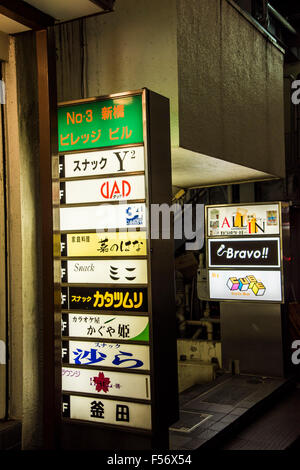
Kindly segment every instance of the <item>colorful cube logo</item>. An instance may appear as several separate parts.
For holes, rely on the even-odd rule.
[[[256,280],[255,276],[251,275],[248,275],[248,276],[241,278],[234,277],[230,277],[227,282],[227,287],[232,291],[237,291],[244,292],[250,290],[257,296],[263,296],[266,290],[266,288],[262,282]]]

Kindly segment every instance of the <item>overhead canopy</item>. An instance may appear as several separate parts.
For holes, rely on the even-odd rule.
[[[21,0],[2,0],[0,6],[0,31],[9,34],[13,34],[26,31],[32,29],[41,29],[59,22],[72,20],[78,18],[92,15],[112,10],[114,4],[114,0],[27,0],[26,2]]]
[[[273,179],[274,176],[264,172],[241,165],[188,150],[180,147],[176,148],[172,147],[172,183],[174,187],[189,188],[203,187],[227,184],[234,184],[238,183]]]

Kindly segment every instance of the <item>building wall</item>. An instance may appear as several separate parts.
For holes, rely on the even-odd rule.
[[[284,177],[283,83],[283,54],[231,0],[117,0],[114,13],[92,17],[56,27],[58,63],[58,91],[59,101],[102,95],[147,87],[169,98],[171,114],[171,142],[174,149],[180,147],[188,150],[252,168],[279,177]],[[185,152],[179,154],[184,168]]]
[[[146,87],[169,98],[171,110],[171,140],[174,147],[179,145],[190,150],[252,167],[281,176],[284,172],[282,81],[282,53],[272,44],[226,0],[117,0],[115,12],[57,26],[56,31],[58,66],[57,80],[59,101],[102,95]],[[40,258],[39,221],[38,120],[34,33],[23,33],[10,41],[9,61],[5,69],[7,88],[7,140],[10,292],[9,297],[10,323],[9,327],[10,367],[10,415],[23,421],[23,448],[38,447],[42,434],[42,378],[44,374],[42,352],[42,314],[40,306],[40,281],[41,263],[48,261]]]
[[[40,307],[40,262],[39,221],[38,217],[39,207],[39,151],[37,89],[35,58],[35,44],[34,33],[24,33],[10,40],[9,62],[5,64],[5,77],[7,93],[6,115],[7,131],[7,150],[6,154],[7,166],[9,265],[9,348],[10,355],[9,384],[10,391],[9,412],[10,417],[22,420],[22,444],[24,449],[35,448],[41,444],[42,432],[42,377],[43,373],[42,362],[42,313]]]
[[[178,50],[180,146],[191,150],[270,173],[281,177],[285,177],[284,152],[283,60],[283,53],[269,41],[237,7],[233,7],[233,2],[226,0],[178,0]]]
[[[71,100],[139,89],[145,87],[170,98],[171,130],[172,145],[178,145],[178,98],[177,41],[176,32],[177,28],[176,1],[172,0],[118,0],[113,13],[88,18],[56,27],[56,36],[58,60],[57,67],[58,101]]]

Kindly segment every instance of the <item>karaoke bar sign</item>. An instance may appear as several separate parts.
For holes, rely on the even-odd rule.
[[[124,315],[108,314],[102,315],[98,313],[95,314],[91,313],[87,314],[85,313],[62,313],[62,337],[73,337],[89,339],[105,339],[133,341],[149,341],[149,317],[145,315],[145,316]]]
[[[256,267],[260,266],[263,267],[275,268],[280,267],[280,238],[240,238],[236,239],[208,239],[209,267],[227,267],[231,266],[238,267],[245,267],[243,266]]]

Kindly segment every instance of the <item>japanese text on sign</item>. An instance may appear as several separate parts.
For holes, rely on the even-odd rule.
[[[95,233],[88,233],[82,234],[78,233],[70,234],[61,234],[61,256],[82,257],[97,257],[134,256],[138,257],[147,255],[147,245],[146,232],[142,231],[137,232],[117,232]]]
[[[60,178],[81,178],[89,176],[98,176],[117,173],[121,174],[125,173],[143,171],[145,170],[144,155],[144,149],[143,145],[138,147],[129,147],[99,151],[92,151],[84,153],[80,153],[60,155],[59,174]]]
[[[96,287],[63,287],[61,302],[62,308],[74,309],[101,310],[125,311],[127,310],[139,312],[147,312],[148,305],[147,300],[147,288],[120,288],[116,289]]]
[[[128,144],[139,143],[143,141],[142,99],[140,95],[116,99],[110,99],[88,103],[59,107],[58,114],[59,150],[61,152],[76,150],[88,149]]]
[[[72,313],[73,314],[66,314],[62,313],[62,336],[68,336],[90,338],[98,338],[122,340],[149,341],[149,318],[141,316],[109,315]]]

